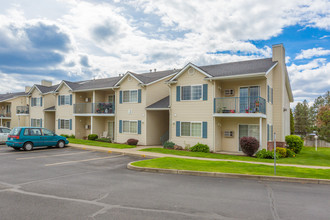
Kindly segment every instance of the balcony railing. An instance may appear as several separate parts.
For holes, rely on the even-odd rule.
[[[29,114],[29,106],[17,106],[16,109],[16,114]]]
[[[114,114],[115,112],[115,104],[113,103],[109,103],[101,102],[99,103],[82,103],[74,104],[74,114]]]
[[[214,101],[214,113],[226,113],[230,114],[237,113],[261,113],[266,114],[266,101],[264,98],[257,96],[258,97],[253,97],[249,96],[251,97],[231,97],[215,98]]]
[[[11,117],[11,112],[7,112],[4,111],[0,112],[0,117],[7,117],[7,118]]]

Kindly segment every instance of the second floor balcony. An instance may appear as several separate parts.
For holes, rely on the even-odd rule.
[[[75,115],[114,115],[115,113],[115,104],[113,103],[100,102],[98,103],[82,103],[74,104],[74,108],[73,110]]]
[[[28,115],[29,113],[29,106],[17,106],[16,109],[16,114],[19,115]]]
[[[246,97],[229,97],[215,98],[214,101],[214,114],[220,116],[230,117],[231,116],[235,117],[238,116],[249,117],[253,117],[260,116],[261,113],[263,118],[264,116],[265,118],[266,110],[266,100],[263,98],[258,96],[252,97],[253,96],[248,96]]]
[[[0,112],[0,117],[3,118],[11,118],[11,112],[1,111]]]

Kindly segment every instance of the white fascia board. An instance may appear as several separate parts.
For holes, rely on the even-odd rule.
[[[116,87],[110,87],[96,88],[89,89],[79,90],[73,90],[73,92],[78,92],[93,91],[101,90],[110,89],[116,89],[121,87],[118,86],[114,86]]]
[[[72,88],[69,86],[68,85],[63,79],[62,81],[56,89],[54,90],[55,92],[60,89],[60,88],[64,83],[72,92]]]
[[[146,108],[146,110],[168,110],[171,108],[167,107],[169,108]]]
[[[34,84],[28,93],[29,94],[33,93],[31,92],[36,88],[42,95],[42,93],[38,87]]]
[[[266,73],[265,75],[269,75],[268,74],[278,63],[277,61]]]
[[[167,78],[175,75],[176,74],[178,73],[176,72],[172,74],[159,79],[155,81],[151,82],[147,84],[144,84],[147,86],[152,84],[163,80]]]
[[[245,74],[237,75],[225,76],[221,76],[208,78],[204,78],[207,80],[211,80],[224,79],[228,79],[243,78],[249,78],[261,76],[265,76],[265,72],[261,72],[263,73],[259,73]]]
[[[185,71],[190,67],[191,67],[197,70],[208,77],[212,78],[210,77],[213,77],[207,73],[195,65],[191,63],[188,63],[182,70],[177,73],[178,74],[169,81],[171,81],[175,80],[177,78]]]
[[[134,76],[131,72],[127,71],[126,74],[113,86],[117,86],[129,75],[135,79],[142,84],[143,84],[143,82]]]

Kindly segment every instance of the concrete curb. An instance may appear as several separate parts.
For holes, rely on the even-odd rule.
[[[132,162],[127,165],[127,169],[138,171],[147,172],[160,173],[173,174],[188,175],[201,176],[212,177],[231,178],[235,178],[248,179],[259,180],[268,181],[285,182],[300,183],[304,184],[308,183],[315,184],[329,184],[330,186],[330,180],[320,179],[299,178],[289,177],[272,176],[254,175],[240,174],[228,173],[210,172],[194,171],[186,170],[166,169],[154,168],[140,167],[130,164],[135,162]]]

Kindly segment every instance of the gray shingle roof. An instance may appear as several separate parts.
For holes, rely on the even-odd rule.
[[[106,78],[91,80],[86,81],[77,83],[74,83],[79,85],[75,85],[75,88],[73,88],[69,85],[74,91],[84,90],[97,89],[113,87],[118,82],[121,77],[109,77],[111,78]]]
[[[0,102],[6,100],[16,97],[23,96],[27,95],[27,93],[23,92],[17,92],[15,93],[10,93],[4,94],[0,94]]]
[[[34,85],[42,92],[40,93],[48,93],[54,91],[55,91],[55,90],[58,86],[58,84],[56,85],[51,86],[47,87],[49,86],[37,85],[38,84]]]
[[[55,111],[55,109],[56,111],[55,106],[50,107],[43,110],[45,111]]]
[[[244,61],[235,62],[203,66],[197,66],[201,69],[213,77],[226,76],[238,75],[256,73],[267,72],[273,65],[277,63],[272,61],[272,58],[268,58],[264,59],[260,59]]]
[[[148,106],[147,109],[152,109],[165,108],[169,108],[169,96],[166,97]]]
[[[181,70],[166,70],[164,71],[152,72],[144,73],[140,74],[132,73],[134,76],[145,84],[147,84],[153,82],[170,75],[176,73],[180,71]]]

